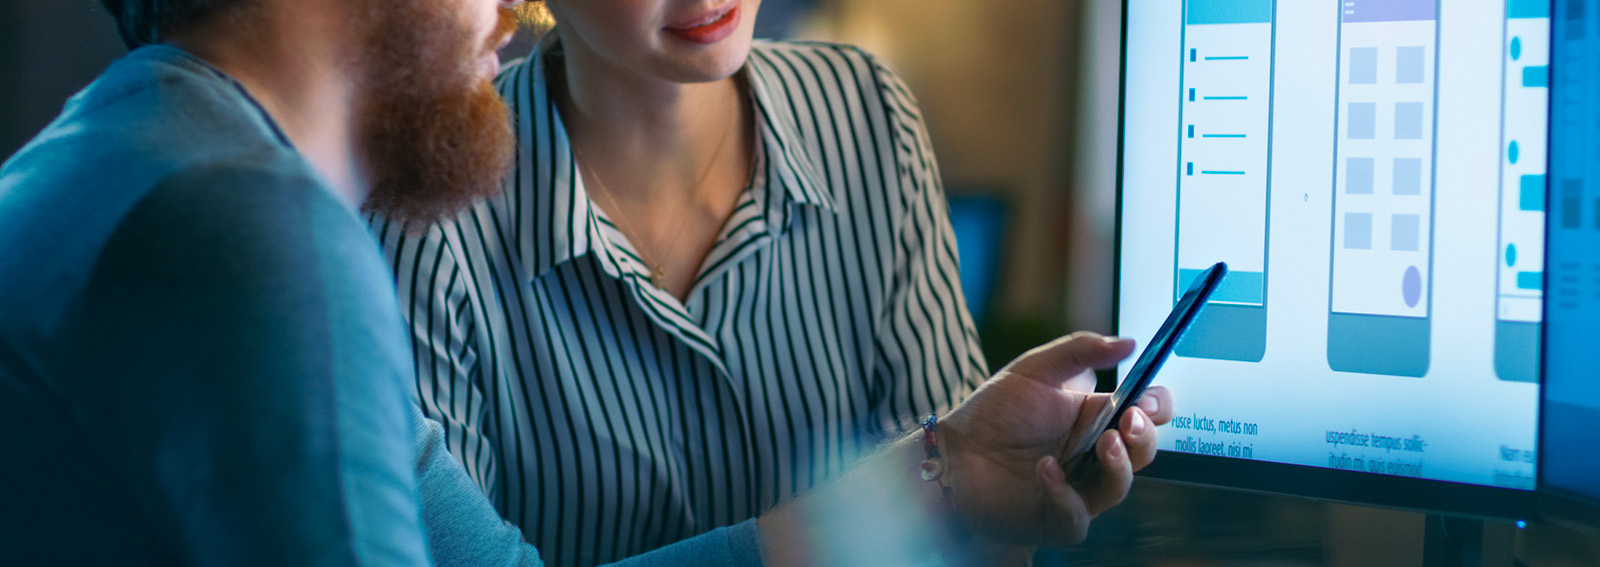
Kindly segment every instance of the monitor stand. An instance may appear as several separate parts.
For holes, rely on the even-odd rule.
[[[1483,520],[1428,513],[1425,517],[1425,525],[1423,547],[1423,565],[1427,567],[1493,567],[1513,565],[1515,537],[1508,526],[1506,530],[1493,530],[1494,537],[1486,538],[1486,524]]]

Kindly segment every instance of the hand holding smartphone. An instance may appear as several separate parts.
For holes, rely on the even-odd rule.
[[[1146,345],[1127,376],[1117,387],[1108,403],[1104,405],[1092,424],[1078,439],[1066,456],[1068,479],[1086,479],[1098,462],[1093,448],[1103,433],[1114,428],[1128,408],[1136,404],[1182,336],[1227,273],[1226,263],[1218,262],[1203,272],[1183,295],[1150,342]]]

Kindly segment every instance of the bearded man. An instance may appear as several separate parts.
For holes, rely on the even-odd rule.
[[[0,447],[0,564],[427,564],[426,528],[435,554],[466,560],[456,534],[536,564],[537,557],[498,519],[467,482],[467,507],[442,523],[418,505],[418,484],[447,496],[450,480],[464,478],[412,407],[411,361],[390,278],[358,212],[360,203],[399,216],[425,218],[494,190],[508,159],[507,113],[489,82],[499,63],[494,51],[510,36],[509,0],[103,0],[131,51],[67,104],[61,116],[0,169]],[[484,521],[466,533],[463,517]]]
[[[71,100],[56,121],[0,168],[0,500],[0,564],[261,565],[538,565],[538,555],[498,516],[412,400],[413,370],[393,285],[359,209],[425,225],[495,190],[509,157],[508,116],[489,82],[517,0],[102,0],[132,51]],[[1087,367],[1111,365],[1129,354],[1133,344],[1083,333],[1024,355],[951,412],[892,442],[844,478],[763,516],[633,558],[634,565],[782,565],[902,563],[949,546],[985,565],[998,557],[1026,557],[1030,545],[1080,541],[1092,517],[1125,497],[1134,471],[1152,460],[1158,426],[1173,415],[1169,394],[1157,387],[1110,432],[1087,429],[1108,398],[1082,393]],[[1098,434],[1098,474],[1069,484],[1059,458],[1070,437]]]

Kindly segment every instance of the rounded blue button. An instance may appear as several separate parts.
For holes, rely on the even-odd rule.
[[[1422,282],[1419,269],[1415,266],[1409,266],[1403,275],[1402,282],[1402,298],[1408,307],[1416,307],[1421,298],[1422,288]]]

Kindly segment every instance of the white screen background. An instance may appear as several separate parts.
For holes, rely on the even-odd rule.
[[[1333,372],[1328,366],[1327,353],[1339,2],[1278,1],[1269,248],[1267,348],[1261,363],[1172,357],[1155,380],[1175,393],[1178,416],[1254,424],[1256,435],[1179,429],[1174,423],[1161,429],[1163,450],[1174,450],[1185,439],[1247,448],[1252,459],[1326,467],[1333,456],[1419,464],[1422,478],[1524,488],[1532,487],[1538,389],[1536,384],[1500,381],[1494,374],[1495,273],[1498,268],[1497,215],[1505,6],[1500,1],[1442,0],[1439,8],[1438,110],[1431,365],[1423,378]],[[1118,326],[1122,335],[1148,340],[1172,307],[1182,16],[1182,0],[1143,0],[1128,3],[1126,49]],[[1426,441],[1421,453],[1329,444],[1330,430]]]

